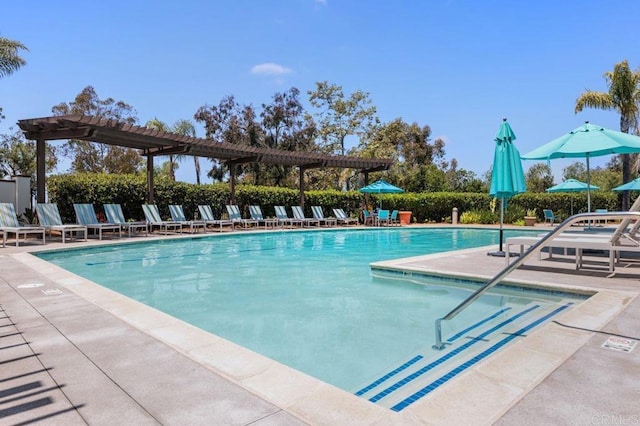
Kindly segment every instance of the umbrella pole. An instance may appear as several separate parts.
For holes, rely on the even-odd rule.
[[[503,252],[503,245],[502,247],[503,241],[503,228],[504,208],[504,198],[501,198],[500,216],[500,220],[499,243],[499,252]]]
[[[591,211],[591,207],[590,190],[590,169],[589,156],[586,157],[587,178],[587,186],[588,206],[588,213],[592,212]]]

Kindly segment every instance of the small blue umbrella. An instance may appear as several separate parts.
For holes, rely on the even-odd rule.
[[[548,192],[581,192],[594,190],[600,188],[597,186],[588,184],[575,179],[568,179],[563,182],[557,185],[551,187],[546,190]],[[573,215],[573,195],[571,198],[571,215]]]
[[[640,177],[617,187],[613,188],[614,191],[638,190],[640,190]]]
[[[389,183],[384,180],[380,179],[366,186],[361,188],[359,191],[363,193],[375,193],[379,194],[388,193],[400,193],[405,192],[400,188],[395,186]],[[380,208],[381,206],[381,199],[380,201]]]
[[[513,143],[516,137],[505,117],[495,138],[496,144],[494,154],[494,158],[490,190],[490,196],[501,199],[500,212],[500,237],[499,252],[488,253],[491,255],[500,256],[505,256],[502,248],[503,236],[503,228],[505,199],[509,199],[515,195],[526,191],[525,179],[519,152]]]

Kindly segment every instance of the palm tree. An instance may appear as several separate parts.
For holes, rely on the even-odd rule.
[[[161,131],[171,131],[166,124],[155,117],[153,119],[148,121],[145,125],[145,127],[156,130]],[[175,171],[176,167],[175,160],[173,155],[169,155],[168,175],[171,180],[175,181]]]
[[[25,60],[19,56],[19,49],[29,51],[22,43],[2,37],[0,37],[0,78],[7,76],[11,74],[26,64]]]
[[[178,134],[183,135],[194,137],[196,136],[196,132],[194,124],[190,121],[185,119],[180,119],[174,124],[173,128],[173,132]],[[193,156],[196,176],[196,182],[199,186],[201,184],[200,175],[201,171],[200,169],[199,156]]]
[[[620,131],[627,133],[632,129],[637,133],[638,128],[640,101],[640,71],[631,71],[627,60],[625,60],[620,63],[616,64],[613,71],[607,71],[604,75],[608,88],[608,92],[597,92],[588,90],[580,95],[576,101],[575,113],[581,112],[585,107],[607,110],[616,110],[620,115]],[[630,178],[630,162],[628,153],[620,156],[622,167],[622,174],[623,182],[628,182]],[[624,190],[622,200],[622,210],[628,210],[630,205],[629,192]]]

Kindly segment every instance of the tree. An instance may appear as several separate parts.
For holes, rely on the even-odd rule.
[[[181,119],[175,122],[172,129],[174,133],[187,136],[194,137],[196,136],[196,132],[194,124],[189,120]],[[194,166],[196,178],[196,182],[199,186],[201,182],[200,176],[201,172],[200,165],[198,156],[193,156],[194,162]]]
[[[109,173],[129,173],[139,171],[142,164],[142,159],[136,150],[128,148],[80,140],[69,140],[63,146],[63,152],[72,159],[72,170],[76,172]],[[112,119],[130,124],[135,124],[137,120],[135,110],[129,105],[121,101],[117,101],[112,98],[101,100],[92,86],[87,86],[80,92],[72,102],[58,104],[52,108],[53,114],[57,116],[73,114],[91,115],[104,119]]]
[[[31,176],[31,184],[32,192],[35,191],[36,183],[36,142],[25,139],[24,134],[20,131],[15,131],[11,133],[0,135],[0,179],[9,176]],[[46,155],[45,168],[46,172],[50,172],[54,170],[57,164],[56,153],[56,148],[48,144],[46,147]]]
[[[0,37],[0,78],[8,76],[26,64],[26,62],[19,54],[21,49],[22,50],[28,51],[25,45],[17,41],[8,39],[4,37]],[[1,106],[0,108],[0,120],[4,119]]]
[[[314,142],[315,131],[315,124],[310,116],[304,114],[304,109],[299,99],[300,91],[293,86],[289,91],[277,93],[273,95],[271,104],[262,104],[262,112],[260,113],[262,129],[267,147],[289,151],[316,151],[317,147]],[[293,168],[289,166],[275,165],[269,165],[265,170],[269,183],[278,186],[284,185],[295,186],[295,180]]]
[[[554,181],[551,169],[546,163],[536,163],[527,170],[525,177],[527,190],[531,192],[545,192],[547,188],[553,186],[553,181]]]
[[[346,97],[341,86],[330,84],[326,81],[316,83],[316,91],[308,91],[310,104],[321,110],[317,113],[318,121],[318,132],[324,143],[324,148],[330,153],[338,153],[345,156],[345,140],[347,136],[354,135],[360,136],[366,134],[371,128],[377,124],[376,109],[372,104],[368,93],[358,90]]]
[[[577,161],[567,166],[563,169],[563,180],[571,179],[575,179],[586,183],[587,177],[587,173],[585,164],[581,162]]]
[[[620,114],[620,131],[627,133],[632,129],[638,132],[638,127],[640,103],[640,71],[634,71],[630,70],[628,63],[626,59],[614,66],[614,71],[607,71],[604,75],[608,88],[608,92],[598,92],[588,90],[580,95],[576,101],[575,114],[586,108],[592,108],[608,110],[614,110]],[[630,179],[630,159],[628,154],[621,154],[622,170],[622,180],[627,183]],[[624,191],[622,198],[622,210],[628,210],[630,202],[628,191]]]
[[[412,175],[425,175],[434,176],[431,172],[427,173],[427,169],[421,170],[425,166],[433,166],[440,170],[444,173],[447,164],[444,160],[444,140],[438,139],[431,141],[431,128],[427,125],[421,126],[416,123],[411,124],[404,122],[400,117],[389,122],[371,129],[366,136],[361,139],[359,147],[359,154],[364,157],[386,157],[394,159],[394,163],[388,173],[389,178],[394,183],[408,191],[414,191],[425,186],[416,182],[418,178]]]

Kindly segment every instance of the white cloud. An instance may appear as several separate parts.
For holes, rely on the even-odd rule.
[[[274,63],[268,62],[270,63],[265,63],[256,65],[251,68],[251,73],[261,75],[282,75],[287,74],[292,72],[292,70],[282,65]]]

